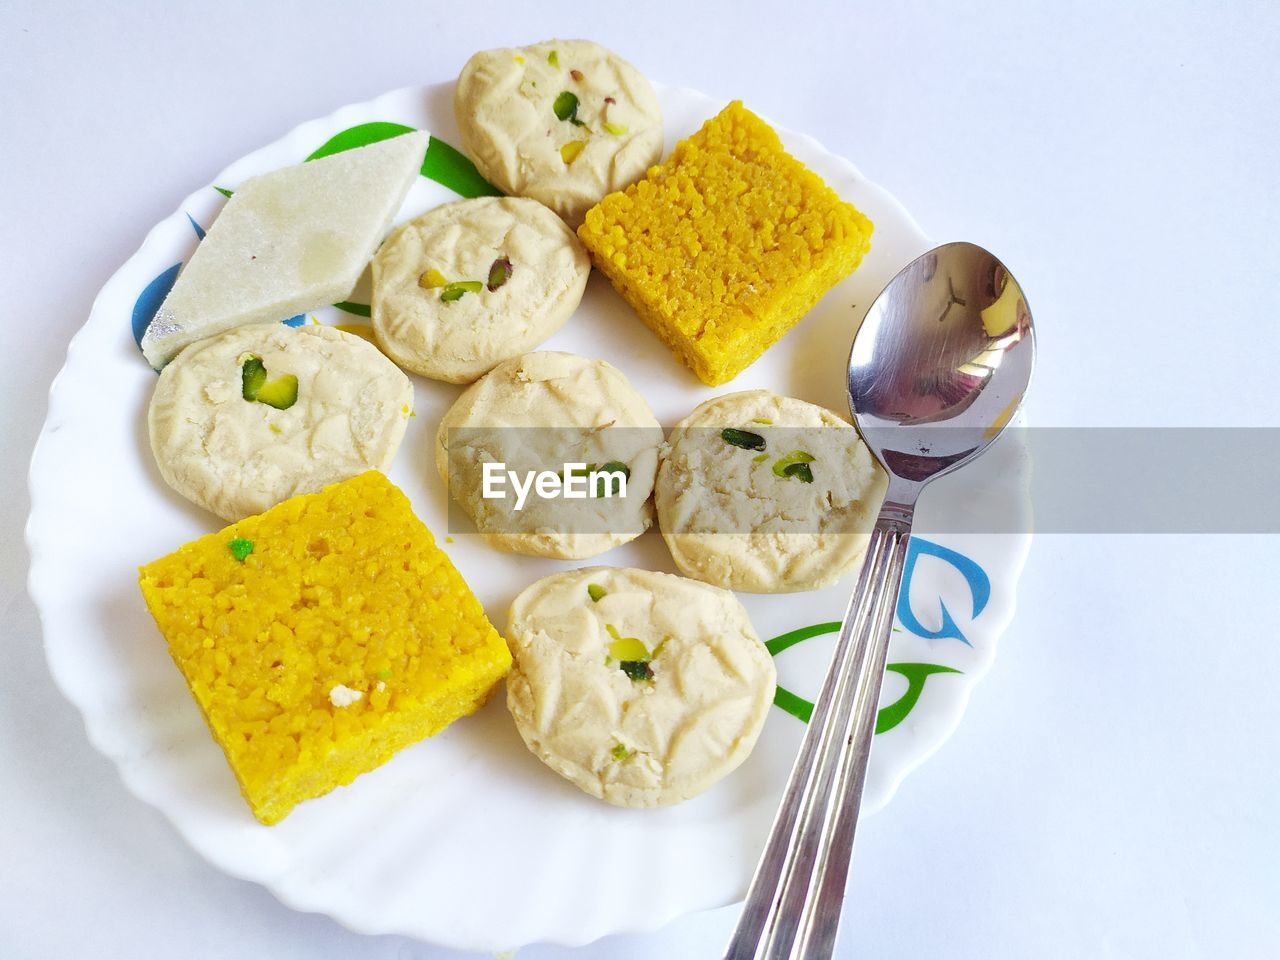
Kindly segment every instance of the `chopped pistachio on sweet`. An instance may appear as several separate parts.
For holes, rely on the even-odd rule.
[[[500,288],[510,279],[512,272],[512,264],[509,258],[504,255],[494,260],[488,272],[487,291],[493,292]]]
[[[434,268],[430,268],[422,273],[418,281],[419,286],[424,289],[434,289],[446,286],[448,282],[447,278],[438,270]]]
[[[558,120],[573,122],[577,120],[577,113],[579,106],[579,98],[570,91],[565,90],[558,94],[553,103],[553,110]]]
[[[549,64],[554,67],[559,67],[558,51],[554,49],[548,53],[547,59]]]
[[[296,403],[298,395],[298,379],[296,375],[290,374],[285,374],[265,384],[258,390],[257,401],[277,409],[283,410],[288,409]]]
[[[572,79],[576,82],[582,82],[584,79],[584,75],[579,69],[572,69],[569,71]]]
[[[598,603],[603,597],[607,595],[607,591],[598,584],[592,583],[587,585],[587,592],[589,597],[593,603]]]
[[[613,639],[608,647],[609,657],[619,661],[647,661],[652,656],[643,641],[633,637],[623,637],[612,624],[606,624],[606,630]]]
[[[768,454],[763,452],[752,458],[752,462],[757,463],[762,462],[768,459]]]
[[[599,476],[591,493],[592,497],[605,497],[611,495],[619,487],[614,482],[612,477]],[[597,472],[607,474],[621,473],[625,479],[630,479],[630,469],[626,464],[619,461],[609,461],[599,467]],[[591,468],[594,472],[595,468],[593,464]]]
[[[633,637],[622,637],[612,624],[606,624],[606,630],[613,639],[608,648],[606,664],[617,662],[618,667],[631,679],[636,682],[653,680],[653,673],[649,663],[654,657],[643,642]]]
[[[724,428],[721,432],[721,437],[726,443],[743,449],[761,451],[765,449],[765,438],[759,434],[734,428]]]
[[[563,162],[567,165],[572,164],[582,152],[585,146],[584,141],[571,141],[560,147],[560,152]]]
[[[478,293],[485,285],[480,281],[463,280],[450,282],[443,287],[440,300],[444,302],[454,302],[459,300],[467,293]]]
[[[772,419],[760,417],[755,417],[757,418],[752,418],[751,422],[760,424],[765,425],[770,425],[774,424]]]
[[[623,761],[630,757],[635,752],[618,741],[611,751],[611,755],[615,761]]]
[[[261,387],[265,384],[267,376],[265,368],[260,358],[251,355],[242,361],[242,397],[247,401],[255,401]]]
[[[779,477],[788,478],[794,477],[806,483],[812,483],[814,479],[810,465],[815,460],[812,455],[804,451],[796,450],[776,460],[773,465],[773,473]]]
[[[254,543],[250,540],[242,538],[235,538],[228,542],[228,548],[235,559],[243,564],[254,548]]]
[[[619,667],[633,682],[644,682],[653,680],[653,672],[648,661],[631,660],[620,662]]]
[[[607,121],[602,124],[605,131],[614,136],[623,136],[629,132],[629,128],[624,125],[612,123]]]
[[[267,382],[267,372],[263,363],[257,356],[249,355],[242,362],[242,396],[246,401],[263,403],[278,409],[288,409],[296,402],[298,393],[298,378],[292,374],[286,374]]]

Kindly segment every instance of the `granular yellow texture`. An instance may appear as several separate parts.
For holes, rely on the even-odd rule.
[[[321,795],[384,762],[400,749],[434,733],[478,708],[511,665],[509,651],[472,592],[399,490],[378,472],[369,472],[312,494],[296,497],[188,545],[140,569],[143,596],[256,817],[265,824],[277,823],[300,801]]]
[[[595,262],[640,316],[704,383],[715,386],[730,381],[794,326],[831,287],[850,274],[870,247],[871,222],[783,149],[777,135],[767,124],[736,101],[677,146],[665,163],[650,169],[643,180],[607,196],[589,212],[578,233]]]

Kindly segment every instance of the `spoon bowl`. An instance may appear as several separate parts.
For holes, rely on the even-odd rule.
[[[891,476],[920,484],[950,471],[978,455],[1005,428],[1026,392],[1034,362],[1035,344],[1031,316],[1020,286],[1000,261],[982,247],[958,241],[932,249],[905,267],[876,298],[855,338],[850,355],[847,380],[851,412],[861,434]]]

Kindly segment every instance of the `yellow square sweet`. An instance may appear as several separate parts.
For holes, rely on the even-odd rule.
[[[597,266],[650,327],[704,383],[715,386],[731,380],[795,325],[835,283],[852,273],[870,246],[871,222],[783,149],[776,132],[736,100],[676,147],[669,158],[632,186],[606,197],[588,213],[578,233]]]
[[[257,819],[276,824],[300,801],[320,795],[383,763],[393,754],[478,708],[512,663],[507,646],[486,617],[479,602],[398,489],[376,470],[287,502],[186,545],[139,570],[142,594]]]

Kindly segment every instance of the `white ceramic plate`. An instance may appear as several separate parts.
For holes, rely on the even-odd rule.
[[[541,765],[521,743],[498,695],[480,712],[268,828],[254,821],[140,598],[135,568],[222,524],[172,493],[160,480],[148,447],[144,414],[155,379],[130,336],[135,308],[142,315],[225,201],[213,186],[232,188],[251,175],[299,162],[340,132],[373,121],[402,123],[457,144],[449,84],[394,92],[310,122],[233,164],[162,222],[104,287],[52,387],[49,414],[31,466],[30,589],[41,614],[50,669],[59,687],[82,712],[90,741],[117,764],[128,788],[164,813],[199,853],[228,873],[262,883],[293,908],[325,913],[357,931],[404,934],[458,948],[501,949],[539,941],[579,944],[613,932],[652,929],[688,911],[731,903],[743,896],[802,734],[802,721],[776,708],[749,762],[706,794],[673,809],[615,809],[588,797]],[[716,393],[763,386],[848,413],[842,385],[849,341],[869,302],[890,277],[929,244],[897,201],[809,138],[779,130],[788,149],[874,220],[873,250],[853,277],[834,290],[795,330],[727,388],[706,389],[679,364],[596,274],[580,310],[545,347],[607,359],[625,372],[668,428],[701,401]],[[863,810],[883,807],[902,778],[948,737],[994,654],[996,639],[1011,617],[1028,535],[920,538],[891,649],[882,716]],[[1028,465],[1022,448],[1005,439],[981,461],[930,489],[923,517],[1027,512]],[[429,437],[458,388],[417,379],[416,413],[390,477],[410,495],[420,516],[438,533],[447,532],[445,492],[431,463]],[[532,580],[570,565],[497,553],[460,535],[447,548],[501,630],[511,598]],[[839,619],[851,582],[803,595],[742,596],[762,638]],[[779,681],[795,697],[812,697],[819,685],[832,637],[821,634],[778,655]],[[689,90],[660,88],[669,148],[724,104]],[[675,571],[659,536],[648,535],[590,562]],[[401,221],[457,195],[424,175],[399,211]],[[367,322],[331,307],[313,316],[320,323]]]

